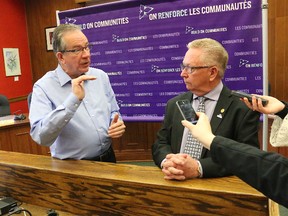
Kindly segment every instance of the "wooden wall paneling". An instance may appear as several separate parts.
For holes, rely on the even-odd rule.
[[[283,45],[284,45],[285,49],[285,66],[283,70],[284,76],[284,86],[285,90],[283,91],[284,93],[284,97],[283,95],[284,100],[288,101],[288,88],[287,90],[288,82],[288,15],[286,15],[285,20],[285,30],[284,34],[286,38],[286,40]],[[288,3],[287,1],[286,7],[286,11],[288,14],[287,9],[288,11]]]
[[[284,66],[283,71],[284,77],[283,75],[284,81],[283,96],[282,98],[287,101],[288,101],[288,88],[287,90],[288,82],[288,10],[288,3],[286,0],[286,9],[285,7],[286,16],[284,18],[284,26],[283,37],[285,41],[283,41],[283,44],[282,44],[285,51],[284,56]]]
[[[35,143],[32,143],[32,141],[29,132],[29,128],[28,131],[26,127],[18,127],[11,130],[10,131],[10,136],[12,140],[13,138],[12,143],[13,143],[12,150],[15,152],[30,153],[34,154],[38,154],[38,152],[36,148],[37,147]]]
[[[113,146],[116,153],[117,159],[122,161],[125,160],[152,160],[151,150],[151,146],[155,140],[157,131],[160,127],[160,123],[148,122],[125,122],[126,127],[126,131],[124,135],[119,139],[113,140]]]
[[[2,117],[1,116],[0,123],[0,150],[8,151],[25,153],[43,155],[49,155],[50,157],[50,149],[47,147],[38,145],[31,137],[30,134],[30,125],[29,118],[28,114],[25,113],[26,119],[22,120],[19,120],[15,121],[13,115]]]
[[[85,1],[85,6],[91,6],[101,4],[114,2],[118,1],[122,1],[120,0],[87,0],[89,1]],[[79,0],[77,1],[82,1],[83,3],[83,0]],[[78,0],[74,0],[76,1]]]
[[[276,20],[275,26],[277,33],[277,42],[275,46],[276,59],[275,60],[275,74],[277,78],[276,81],[276,87],[275,85],[276,90],[276,94],[275,96],[280,99],[284,99],[283,94],[283,92],[287,86],[287,82],[285,86],[284,81],[285,83],[284,74],[285,73],[278,73],[278,71],[284,71],[285,61],[285,50],[283,47],[283,45],[287,39],[286,35],[284,34],[285,32],[283,26],[285,26],[285,18],[281,17],[277,17]]]
[[[271,87],[270,92],[271,95],[275,95],[275,80],[276,82],[275,73],[275,49],[274,49],[276,41],[275,40],[276,37],[275,32],[275,7],[273,7],[269,5],[268,14],[268,57],[268,79],[270,83]]]
[[[288,42],[287,38],[288,32],[288,0],[269,0],[268,17],[268,78],[270,82],[271,86],[271,95],[278,98],[282,100],[288,101],[287,87],[288,81],[287,70],[288,72]],[[268,137],[268,151],[273,151],[278,152],[284,156],[288,156],[288,151],[287,147],[276,148],[271,145]],[[269,119],[269,133],[271,129],[272,120]]]
[[[278,151],[278,153],[287,157],[288,157],[288,148],[286,147],[280,147]]]
[[[93,0],[74,0],[76,4],[77,3],[84,3],[92,1]]]
[[[12,146],[11,142],[10,133],[5,132],[7,131],[1,130],[0,131],[0,150],[11,151],[12,151]]]
[[[145,126],[143,122],[126,122],[125,125],[126,123],[127,131],[130,132],[125,135],[127,136],[124,136],[123,141],[124,141],[121,146],[122,150],[124,149],[129,150],[143,150],[145,149],[145,145],[147,142],[147,129]]]
[[[286,87],[288,83],[288,78],[286,74],[287,68],[287,62],[288,42],[287,38],[288,28],[288,24],[287,20],[288,16],[288,2],[285,0],[273,0],[269,2],[268,17],[269,22],[268,31],[269,31],[268,36],[269,36],[268,41],[269,41],[268,48],[268,55],[269,63],[268,68],[269,75],[268,73],[269,80],[271,84],[271,95],[276,97],[282,100],[288,101],[288,96]]]
[[[10,151],[17,152],[33,154],[44,155],[50,155],[50,149],[47,147],[38,145],[37,143],[33,141],[30,135],[30,125],[28,120],[27,119],[22,122],[17,122],[11,125],[3,126],[0,127],[0,150]]]
[[[157,132],[158,132],[162,125],[162,122],[150,122],[146,124],[147,128],[147,134],[148,132],[147,141],[147,149],[148,149],[152,150],[151,149],[152,144],[155,142],[157,136]]]
[[[35,143],[37,146],[37,151],[38,153],[36,154],[41,155],[51,156],[50,149],[49,147],[41,146],[36,143]]]
[[[56,10],[66,10],[80,7],[80,5],[75,3],[74,0],[43,0],[39,1],[31,0],[25,0],[28,31],[29,39],[29,43],[32,67],[33,79],[33,84],[47,72],[47,71],[55,69],[57,65],[57,60],[52,51],[47,51],[46,49],[45,28],[49,27],[56,26]]]
[[[276,13],[277,17],[284,17],[288,15],[287,12],[287,0],[278,0],[274,0],[276,4],[276,1],[277,1],[276,9]]]

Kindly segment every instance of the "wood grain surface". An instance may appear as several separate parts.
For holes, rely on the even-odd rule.
[[[0,196],[9,196],[26,203],[72,213],[76,215],[230,215],[268,215],[268,199],[260,193],[236,177],[231,177],[208,179],[195,179],[184,181],[170,181],[164,180],[160,169],[156,167],[146,167],[134,165],[114,164],[99,162],[68,160],[59,160],[46,156],[0,151]]]

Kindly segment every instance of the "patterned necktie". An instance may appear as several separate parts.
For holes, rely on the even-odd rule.
[[[184,149],[184,153],[186,153],[190,155],[193,158],[197,160],[200,159],[202,151],[202,147],[203,148],[199,141],[193,137],[189,130],[188,134],[187,139],[187,141]],[[197,111],[200,112],[204,112],[205,114],[205,105],[204,103],[206,98],[204,97],[198,97],[199,103]]]

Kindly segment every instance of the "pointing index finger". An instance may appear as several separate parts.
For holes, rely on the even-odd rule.
[[[97,78],[94,76],[87,75],[83,75],[79,77],[80,81],[92,80],[96,80]]]

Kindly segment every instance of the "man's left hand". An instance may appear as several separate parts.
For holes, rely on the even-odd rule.
[[[108,130],[108,135],[112,138],[118,138],[120,137],[124,134],[126,126],[125,125],[123,121],[121,120],[119,120],[119,114],[116,114],[114,117]]]
[[[194,159],[190,156],[186,154],[170,154],[166,156],[166,160],[163,166],[162,172],[165,174],[164,179],[171,180],[173,179],[178,180],[184,180],[193,178],[197,178],[199,176],[198,167],[199,166],[197,160]]]

